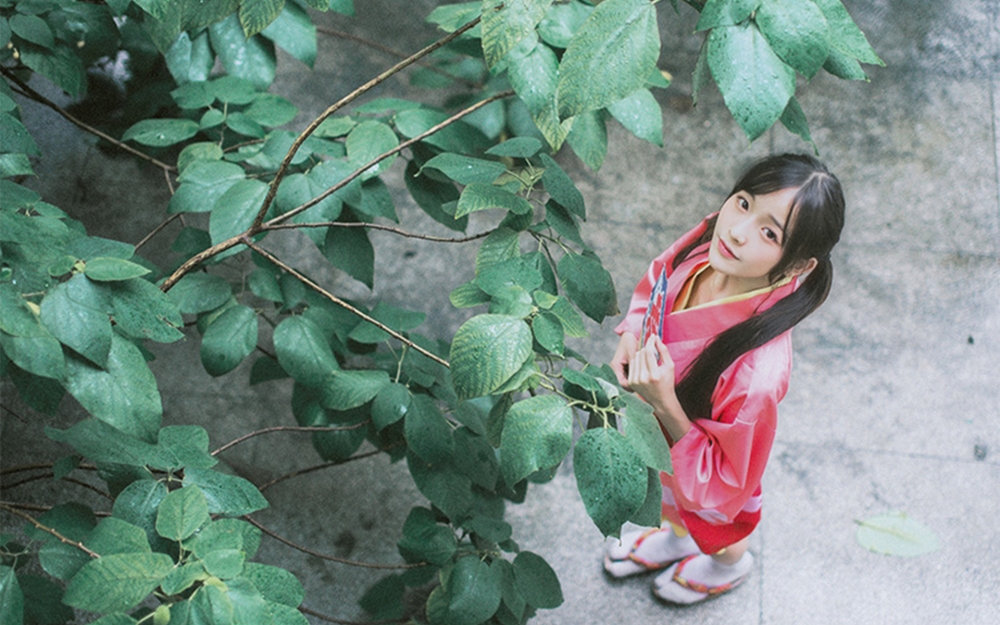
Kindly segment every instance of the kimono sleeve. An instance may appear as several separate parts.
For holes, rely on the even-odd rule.
[[[662,270],[666,268],[668,277],[672,272],[673,261],[678,252],[699,238],[707,230],[707,221],[711,215],[696,227],[681,237],[651,262],[648,269],[633,291],[627,314],[614,330],[619,335],[629,332],[639,338],[641,330],[642,322],[649,304],[649,298]]]
[[[716,524],[730,523],[750,502],[757,492],[775,437],[778,404],[787,391],[791,362],[791,337],[787,335],[752,352],[733,365],[720,379],[713,396],[713,419],[699,419],[692,422],[694,427],[672,447],[671,454],[674,471],[671,488],[677,506]]]

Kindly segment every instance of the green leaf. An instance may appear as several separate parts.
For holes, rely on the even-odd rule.
[[[869,77],[864,71],[857,60],[842,52],[835,47],[831,47],[827,58],[823,66],[825,70],[839,78],[847,80],[855,80],[868,81]]]
[[[23,40],[51,49],[55,46],[55,40],[51,29],[46,21],[35,15],[14,14],[7,20],[11,31]]]
[[[85,275],[92,280],[102,282],[122,281],[148,274],[150,270],[133,262],[116,258],[100,257],[86,261]]]
[[[529,604],[538,608],[551,609],[559,607],[563,602],[561,586],[555,573],[551,567],[541,556],[529,551],[521,551],[513,561],[514,572],[517,588]]]
[[[232,290],[228,282],[219,276],[201,272],[187,274],[170,289],[168,295],[177,305],[181,313],[190,314],[197,314],[217,309],[229,301],[232,296]]]
[[[452,457],[456,468],[470,479],[475,484],[491,491],[495,490],[497,479],[500,473],[499,463],[494,449],[483,435],[485,432],[481,419],[474,426],[481,434],[476,432],[470,427],[462,427],[454,432],[456,452]],[[507,535],[493,541],[500,542],[509,538],[509,525]]]
[[[375,397],[371,409],[372,421],[377,429],[381,430],[403,418],[407,413],[411,405],[411,395],[406,386],[398,383],[393,383],[383,386]]]
[[[122,137],[122,141],[133,140],[141,144],[153,147],[163,147],[173,145],[194,137],[199,132],[199,127],[196,122],[186,119],[146,119],[138,122],[126,130]]]
[[[529,214],[532,210],[531,204],[523,198],[498,186],[487,183],[469,183],[462,192],[455,215],[457,219],[471,213],[492,208],[504,209],[517,214]]]
[[[210,513],[231,516],[241,516],[268,507],[268,502],[254,485],[245,479],[236,476],[228,475],[209,470],[195,469],[191,468],[185,471],[184,486],[198,486],[205,496]]]
[[[449,297],[451,304],[457,308],[466,308],[490,302],[490,296],[484,292],[473,282],[469,282],[459,286],[450,292]]]
[[[755,20],[761,32],[776,54],[786,63],[807,78],[814,76],[823,65],[828,55],[830,43],[829,30],[823,12],[812,0],[766,0],[755,13]]]
[[[433,465],[442,462],[447,462],[454,451],[454,442],[450,426],[430,397],[423,394],[416,394],[412,398],[404,423],[405,438],[410,449],[428,463]]]
[[[189,212],[206,212],[211,211],[217,200],[237,182],[245,178],[245,172],[240,166],[226,162],[214,160],[196,161],[184,169],[178,179],[180,183],[176,193],[171,197],[168,206],[168,213]]]
[[[190,600],[190,614],[188,623],[201,623],[217,625],[236,625],[234,605],[227,592],[218,586],[209,584],[202,587],[199,592],[194,594]]]
[[[569,44],[573,36],[593,11],[593,7],[581,2],[570,2],[552,5],[545,17],[538,23],[538,32],[541,39],[553,47],[565,49]]]
[[[654,469],[647,468],[647,490],[645,500],[638,510],[628,518],[629,522],[645,527],[659,527],[662,522],[662,507],[663,487],[660,478],[660,473]]]
[[[107,517],[102,520],[87,537],[84,543],[87,547],[103,556],[121,553],[146,553],[151,551],[146,534],[142,528],[114,517]]]
[[[486,154],[502,157],[530,158],[536,154],[542,147],[542,143],[537,139],[533,137],[514,137],[503,142],[487,150]]]
[[[336,227],[328,229],[323,246],[323,254],[331,264],[372,289],[374,285],[374,249],[364,228],[358,227]]]
[[[326,379],[323,388],[322,406],[329,409],[343,411],[358,407],[372,400],[384,386],[388,385],[390,381],[387,371],[377,370],[334,370]]]
[[[508,411],[505,418],[500,447],[500,463],[505,482],[511,487],[534,472],[556,466],[562,461],[572,446],[573,414],[566,402],[554,395],[540,395],[517,402]]]
[[[90,414],[124,432],[141,440],[154,441],[160,426],[162,407],[155,377],[151,373],[141,352],[131,341],[114,333],[105,369],[100,369],[73,356],[67,359],[67,378],[66,388]]]
[[[5,333],[0,333],[0,345],[6,355],[12,362],[25,371],[36,375],[55,380],[64,380],[66,373],[65,360],[61,344],[53,336],[34,336],[28,337],[10,336]]]
[[[787,106],[780,119],[781,123],[791,132],[799,136],[802,140],[812,144],[815,151],[816,147],[812,138],[805,115],[794,95],[789,101]]]
[[[530,328],[523,320],[507,316],[485,314],[473,317],[464,323],[455,334],[451,347],[450,360],[454,387],[460,398],[465,399],[490,394],[512,377],[532,354],[532,338]]]
[[[631,394],[623,394],[622,398],[625,403],[625,411],[621,421],[625,438],[636,451],[646,465],[658,471],[672,473],[670,450],[650,405]]]
[[[253,84],[257,89],[266,90],[274,80],[276,64],[275,53],[271,42],[258,35],[247,38],[237,17],[234,13],[224,20],[213,24],[209,28],[212,47],[229,76],[245,79]]]
[[[712,75],[719,87],[727,106],[740,126],[751,140],[758,138],[780,117],[795,89],[795,71],[783,62],[774,52],[753,23],[747,23],[742,25],[714,28],[708,38],[708,62]]]
[[[155,547],[161,545],[166,542],[155,532],[155,524],[157,512],[160,504],[168,492],[166,486],[162,483],[152,479],[142,479],[131,483],[120,492],[113,505],[113,516],[141,528],[146,532],[147,540]]]
[[[572,39],[560,63],[560,76],[557,94],[560,117],[565,118],[606,107],[641,88],[655,67],[660,48],[655,6],[647,0],[607,0],[598,6]]]
[[[34,176],[35,174],[27,154],[0,154],[0,178],[13,178],[23,176]]]
[[[506,166],[499,162],[474,158],[452,153],[443,153],[434,157],[425,163],[423,167],[437,169],[456,182],[467,185],[473,183],[491,183],[498,177],[506,171]]]
[[[61,586],[46,578],[29,574],[24,574],[19,577],[18,582],[24,595],[24,618],[26,622],[42,625],[57,625],[71,621],[74,617],[73,610],[62,603],[63,590]],[[4,610],[0,607],[0,617],[4,616]],[[4,618],[5,623],[9,622]]]
[[[749,18],[754,11],[761,5],[761,0],[708,0],[701,11],[696,27],[696,32],[721,26],[730,26],[738,24]]]
[[[545,170],[541,179],[546,190],[554,200],[567,209],[573,214],[582,219],[586,219],[586,212],[584,198],[571,179],[559,165],[556,161],[546,154],[541,154],[541,160]]]
[[[207,501],[205,495],[196,487],[189,486],[171,492],[166,496],[161,504],[158,512],[155,526],[157,531],[161,536],[174,540],[181,541],[193,535],[199,528],[210,520]]]
[[[601,111],[589,111],[573,117],[573,125],[567,140],[574,152],[587,166],[596,171],[600,168],[606,155],[608,142],[605,119]]]
[[[536,25],[545,15],[553,0],[484,0],[482,11],[482,45],[487,63],[491,68],[501,61],[522,39],[534,34]]]
[[[246,556],[241,550],[233,549],[222,549],[208,552],[202,560],[206,571],[211,574],[222,579],[230,579],[239,576],[242,572]]]
[[[99,463],[107,463],[141,467],[158,463],[159,453],[155,446],[133,436],[123,435],[123,431],[97,419],[84,419],[66,430],[47,429],[46,434],[50,439],[71,445],[78,453]]]
[[[448,153],[477,153],[489,146],[491,142],[482,131],[469,123],[458,121],[440,129],[421,140],[422,143],[435,147]],[[394,118],[397,129],[402,136],[413,139],[448,119],[449,115],[442,111],[422,107],[414,108],[409,107],[398,112]]]
[[[404,333],[421,325],[427,317],[425,313],[406,310],[379,301],[369,314],[373,318],[396,331]],[[362,321],[349,334],[349,339],[362,343],[371,344],[380,343],[390,339],[390,335],[367,321]]]
[[[70,280],[51,289],[42,301],[40,319],[49,331],[61,342],[100,367],[106,367],[111,349],[113,333],[109,318],[108,301],[101,291],[83,275],[76,275]]]
[[[313,67],[317,54],[317,45],[316,28],[308,14],[304,10],[294,3],[286,3],[284,9],[277,17],[261,34],[272,41],[278,46],[309,67]]]
[[[177,305],[161,290],[146,280],[117,281],[109,285],[113,310],[113,316],[118,330],[134,339],[149,339],[164,343],[176,341],[182,338],[183,319]]]
[[[241,0],[238,16],[245,34],[248,38],[265,29],[282,11],[286,0]]]
[[[304,597],[305,592],[301,583],[293,574],[284,569],[274,566],[251,562],[247,562],[244,566],[243,577],[253,583],[265,600],[294,608],[300,604]]]
[[[215,58],[210,46],[208,33],[206,30],[192,39],[187,32],[182,32],[164,53],[164,57],[169,71],[179,85],[207,80],[210,75]]]
[[[310,319],[300,316],[293,316],[284,320],[275,328],[273,339],[279,362],[284,370],[296,380],[310,387],[321,388],[332,371],[340,368],[321,329]]]
[[[0,139],[3,152],[21,152],[36,156],[40,155],[39,149],[31,135],[20,120],[13,116],[5,113],[0,113]]]
[[[410,511],[403,527],[403,536],[397,545],[400,553],[406,561],[411,563],[424,561],[439,566],[443,565],[450,561],[457,548],[457,541],[453,530],[437,523],[433,513],[426,508],[414,507]]]
[[[558,262],[558,271],[561,283],[567,295],[580,309],[586,315],[599,323],[606,317],[618,314],[617,299],[612,279],[608,271],[595,258],[576,254],[567,254]]]
[[[92,621],[90,625],[137,625],[138,621],[135,619],[125,614],[117,613],[106,615],[96,620]],[[187,605],[185,604],[174,604],[177,605]]]
[[[221,148],[218,144],[210,142],[195,142],[187,145],[178,156],[177,165],[179,172],[183,173],[189,165],[201,160],[212,162],[213,161],[217,162],[221,160],[224,154]]]
[[[491,617],[499,607],[502,593],[502,573],[500,567],[491,566],[477,556],[459,558],[447,575],[446,591],[449,598],[447,622],[451,625],[478,625]]]
[[[168,595],[172,595],[179,594],[190,587],[197,581],[206,579],[208,576],[203,565],[200,561],[194,561],[174,568],[166,577],[161,584],[161,590]]]
[[[285,98],[274,94],[262,93],[257,96],[248,108],[244,112],[247,117],[262,126],[269,127],[281,126],[291,121],[297,113],[297,108]]]
[[[392,574],[383,578],[368,588],[359,601],[359,605],[376,620],[401,620],[404,614],[403,599],[406,588],[403,576],[399,574]]]
[[[456,204],[460,194],[453,183],[437,181],[427,176],[419,174],[419,168],[414,161],[409,161],[404,178],[407,188],[413,199],[421,209],[436,221],[453,230],[464,232],[468,222],[468,218],[455,219],[453,209],[450,214],[442,207],[450,203]]]
[[[411,450],[406,455],[408,468],[419,491],[438,509],[454,523],[458,523],[469,515],[475,502],[473,497],[471,480],[458,472],[451,463],[439,463],[432,466]]]
[[[0,566],[0,619],[4,624],[19,625],[23,622],[25,607],[24,602],[24,596],[13,567]]]
[[[858,27],[845,8],[841,0],[814,0],[823,12],[830,29],[830,38],[831,46],[851,58],[861,62],[881,66],[885,65],[872,48],[864,34]]]
[[[620,433],[610,428],[594,428],[586,431],[576,442],[573,459],[578,488],[588,514],[605,536],[618,536],[621,525],[641,507],[646,498],[647,490],[647,472],[644,462]]]
[[[63,600],[66,604],[79,609],[95,612],[122,612],[132,609],[154,590],[173,567],[173,562],[169,556],[158,553],[131,553],[105,556],[87,563],[69,582]]]
[[[241,304],[227,309],[210,323],[204,334],[201,346],[201,361],[207,372],[213,376],[220,376],[236,368],[257,346],[258,330],[258,320],[254,310]]]
[[[400,144],[395,132],[387,125],[375,120],[369,120],[361,123],[352,129],[346,139],[346,146],[349,163],[354,170],[367,164],[383,154],[397,147]],[[377,176],[388,169],[397,157],[395,155],[381,161],[364,172],[360,177],[363,181]]]
[[[32,46],[26,43],[20,51],[20,60],[27,67],[50,80],[73,97],[84,96],[87,86],[87,74],[82,59],[67,46],[59,46],[52,50]]]
[[[933,552],[941,548],[940,540],[930,528],[899,510],[857,521],[856,539],[860,545],[874,552],[903,557],[914,557]]]
[[[537,44],[524,51],[521,46],[511,52],[508,66],[508,75],[512,86],[527,108],[535,125],[554,151],[559,149],[569,133],[571,123],[568,119],[563,123],[559,118],[556,97],[559,73],[559,62],[553,50],[544,44]],[[527,38],[524,43],[530,43]]]
[[[261,206],[269,188],[267,184],[262,181],[254,179],[238,180],[215,202],[210,219],[209,230],[213,244],[219,243],[246,231],[253,222]]]
[[[506,227],[499,227],[487,236],[481,245],[476,258],[476,274],[480,275],[501,263],[519,257],[519,233]]]
[[[440,28],[446,32],[453,32],[474,19],[479,17],[482,9],[482,0],[475,0],[475,1],[453,4],[446,4],[435,8],[426,19],[427,22],[437,24]]]
[[[558,355],[563,355],[564,347],[564,338],[565,334],[561,323],[555,315],[547,312],[543,312],[535,317],[531,323],[533,335],[535,339],[547,352]]]
[[[648,89],[640,89],[627,97],[612,104],[607,108],[611,115],[635,136],[663,148],[663,137],[662,114],[659,103]]]

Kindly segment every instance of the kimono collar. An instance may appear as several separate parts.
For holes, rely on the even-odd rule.
[[[736,325],[769,308],[797,288],[797,279],[787,278],[774,284],[747,293],[725,298],[669,314],[665,319],[664,338],[666,343],[712,337],[731,327]],[[689,257],[672,273],[667,292],[667,310],[672,310],[688,281],[707,264],[708,243],[693,250]]]

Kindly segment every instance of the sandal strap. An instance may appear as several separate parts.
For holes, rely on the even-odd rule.
[[[708,586],[700,582],[687,579],[682,576],[682,572],[685,565],[700,554],[696,554],[683,559],[678,563],[673,576],[673,581],[686,588],[698,593],[704,594],[710,596],[721,594],[731,590],[744,580],[745,576],[742,576],[733,581],[716,586]]]
[[[637,555],[636,551],[644,541],[648,537],[656,533],[664,531],[669,531],[662,528],[652,528],[643,532],[636,540],[632,546],[627,557],[630,560],[651,571],[659,570],[671,564],[671,562],[659,562],[647,560]]]

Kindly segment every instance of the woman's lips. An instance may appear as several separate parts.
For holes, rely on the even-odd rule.
[[[718,239],[718,248],[721,255],[725,258],[733,260],[737,259],[736,255],[732,251],[725,243],[722,239]]]

